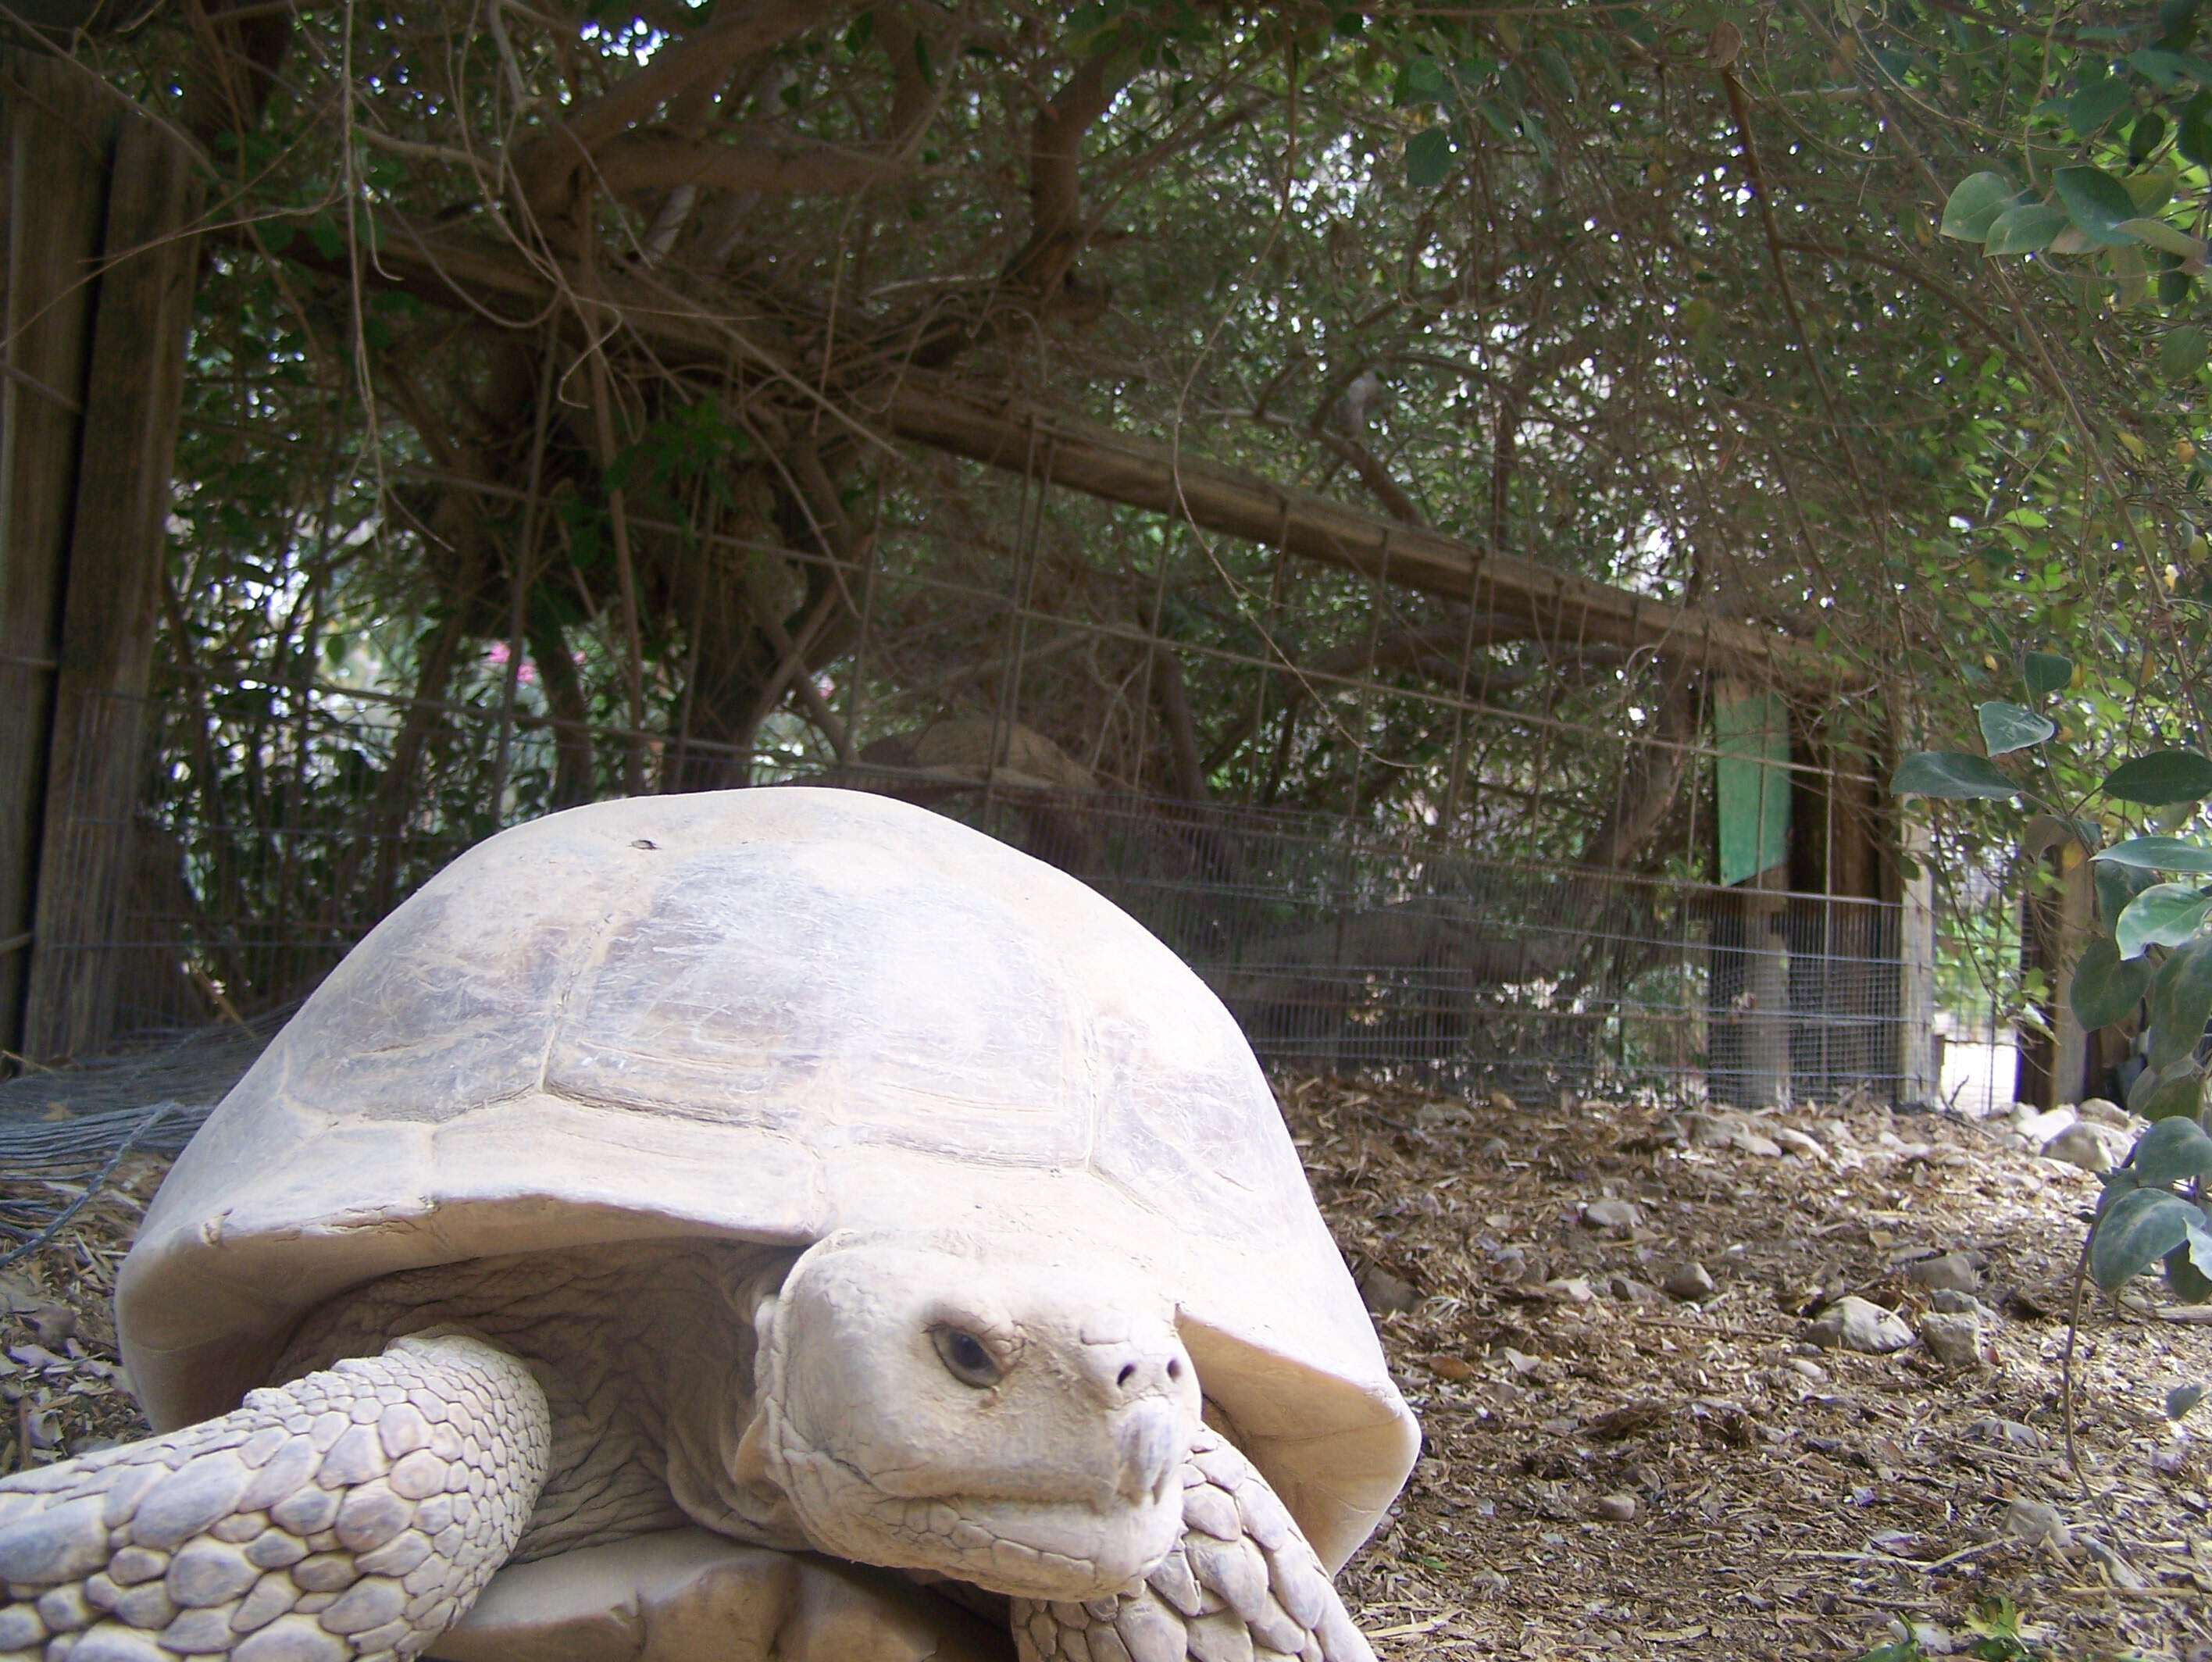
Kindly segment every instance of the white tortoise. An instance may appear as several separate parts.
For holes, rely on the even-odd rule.
[[[1400,1490],[1419,1440],[1258,1068],[1227,1011],[1167,949],[1089,888],[981,834],[921,810],[860,793],[791,788],[632,800],[574,810],[503,834],[464,855],[378,928],[332,974],[193,1139],[151,1207],[118,1289],[125,1360],[159,1436],[0,1482],[0,1655],[58,1662],[363,1662],[382,1658],[984,1656],[1012,1646],[1024,1659],[1367,1658],[1329,1580]],[[779,1614],[742,1637],[744,1589],[781,1575]]]

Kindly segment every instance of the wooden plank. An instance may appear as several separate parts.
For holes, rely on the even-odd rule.
[[[66,548],[76,487],[77,432],[84,386],[94,265],[100,242],[116,106],[91,76],[50,57],[0,53],[0,941],[23,943],[0,952],[0,1050],[20,1051],[33,922],[56,668],[60,655]]]
[[[119,120],[91,336],[42,836],[41,871],[24,1022],[25,1052],[44,1060],[97,1049],[112,1032],[116,962],[113,943],[129,869],[130,825],[139,802],[144,723],[196,257],[191,225],[198,196],[189,156],[148,119],[132,114]]]

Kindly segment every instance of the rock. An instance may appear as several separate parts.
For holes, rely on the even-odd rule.
[[[1905,1266],[1906,1279],[1924,1289],[1972,1294],[1978,1290],[1981,1277],[1966,1253],[1954,1252],[1916,1261]]]
[[[74,1309],[58,1304],[45,1304],[29,1311],[26,1318],[40,1344],[48,1346],[60,1346],[79,1331],[79,1316]]]
[[[1808,1134],[1793,1128],[1781,1127],[1774,1129],[1772,1138],[1784,1152],[1825,1164],[1830,1157],[1827,1149],[1815,1138]]]
[[[1637,1501],[1633,1496],[1626,1494],[1614,1494],[1600,1497],[1595,1503],[1594,1510],[1598,1517],[1610,1521],[1625,1522],[1632,1520],[1637,1513]]]
[[[1377,1316],[1408,1313],[1419,1306],[1422,1295],[1411,1283],[1379,1266],[1368,1263],[1355,1276],[1355,1281],[1370,1311]]]
[[[2077,1113],[2081,1119],[2127,1130],[2132,1129],[2135,1123],[2132,1118],[2123,1107],[2108,1099],[2094,1096],[2078,1104]]]
[[[1613,1234],[1624,1234],[1634,1228],[1642,1220],[1641,1210],[1632,1202],[1611,1197],[1589,1202],[1583,1209],[1579,1221],[1586,1227]]]
[[[1813,1344],[1829,1349],[1839,1348],[1868,1354],[1885,1354],[1904,1349],[1913,1343],[1913,1331],[1897,1313],[1856,1295],[1846,1295],[1831,1305],[1805,1327],[1803,1337]]]
[[[2057,1510],[2047,1503],[2022,1498],[2014,1500],[2007,1509],[2001,1526],[2005,1535],[2030,1542],[2046,1541],[2063,1550],[2072,1546],[2070,1528]]]
[[[1973,1315],[1934,1312],[1922,1317],[1918,1325],[1919,1338],[1932,1356],[1947,1367],[1959,1368],[1978,1366],[1982,1362],[1979,1320]]]
[[[1581,1277],[1553,1278],[1542,1283],[1542,1290],[1554,1298],[1578,1305],[1591,1302],[1595,1296],[1594,1289],[1587,1278]]]
[[[1817,1362],[1808,1357],[1794,1356],[1786,1359],[1786,1366],[1814,1385],[1826,1382],[1829,1377],[1828,1372]]]
[[[1624,1275],[1613,1275],[1606,1283],[1606,1290],[1612,1298],[1632,1303],[1645,1303],[1656,1301],[1660,1295],[1659,1289],[1634,1277]]]
[[[1972,1317],[1987,1328],[1998,1325],[2001,1319],[1994,1309],[1970,1294],[1947,1288],[1938,1288],[1929,1294],[1929,1306],[1934,1311],[1946,1314]]]
[[[2045,1447],[2045,1440],[2039,1430],[2020,1421],[1986,1416],[1976,1419],[1966,1427],[1965,1435],[1978,1441],[2031,1450],[2039,1450]]]
[[[1714,1296],[1717,1290],[1716,1283],[1702,1264],[1691,1260],[1668,1270],[1660,1284],[1665,1292],[1676,1299],[1689,1301],[1701,1301]]]
[[[2040,1146],[2077,1122],[2079,1116],[2073,1107],[2062,1106],[2042,1113],[2022,1110],[2016,1116],[2013,1128],[2033,1145]]]
[[[2077,1121],[2042,1143],[2039,1151],[2045,1158],[2064,1162],[2094,1173],[2106,1172],[2125,1156],[2129,1138],[2112,1127],[2085,1121]]]
[[[1685,1137],[1693,1145],[1716,1147],[1727,1145],[1740,1127],[1740,1122],[1733,1118],[1692,1110],[1681,1113],[1675,1120]]]

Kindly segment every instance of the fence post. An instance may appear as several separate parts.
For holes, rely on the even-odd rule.
[[[43,194],[67,195],[59,215],[80,234],[76,246],[51,253],[66,264],[73,305],[44,311],[29,289],[8,294],[11,369],[37,361],[80,388],[68,434],[8,423],[2,478],[31,485],[43,541],[15,548],[21,510],[12,495],[0,515],[9,550],[11,617],[18,555],[40,598],[54,667],[42,734],[18,737],[9,756],[18,881],[31,873],[27,974],[5,1014],[17,1050],[42,1059],[97,1049],[112,1033],[116,954],[97,949],[116,939],[130,866],[131,821],[139,802],[144,721],[194,275],[196,185],[190,152],[148,118],[82,89],[85,77],[52,61],[19,56],[6,60],[10,274],[35,256],[27,206]],[[59,178],[26,176],[42,153],[58,148],[72,159]]]

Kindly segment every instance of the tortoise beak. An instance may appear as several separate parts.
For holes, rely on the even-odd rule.
[[[1164,1501],[1169,1484],[1175,1479],[1188,1442],[1181,1413],[1173,1403],[1154,1398],[1139,1401],[1127,1410],[1115,1436],[1121,1465],[1115,1488],[1121,1499],[1133,1504]]]

